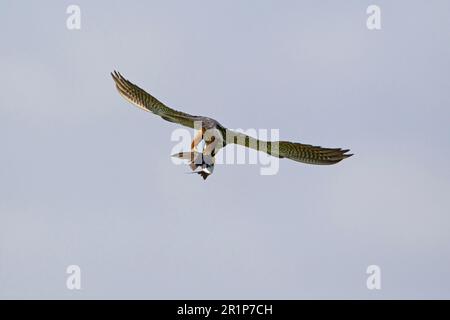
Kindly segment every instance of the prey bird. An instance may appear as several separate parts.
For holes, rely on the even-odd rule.
[[[213,173],[215,156],[219,150],[229,144],[237,144],[260,151],[262,151],[274,157],[290,159],[299,162],[318,165],[331,165],[351,156],[348,149],[334,148],[324,148],[307,144],[298,143],[286,141],[265,141],[259,140],[247,135],[228,129],[212,118],[201,116],[195,116],[190,114],[175,110],[167,106],[139,87],[126,79],[119,72],[115,71],[111,74],[118,91],[128,102],[146,111],[151,112],[159,116],[165,120],[198,130],[191,144],[191,151],[178,153],[172,156],[184,159],[189,160],[190,166],[194,173],[198,173],[204,180]],[[204,141],[204,149],[200,152],[196,151],[197,147],[202,140]]]

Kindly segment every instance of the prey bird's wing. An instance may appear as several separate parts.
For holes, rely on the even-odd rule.
[[[309,164],[324,165],[329,165],[337,163],[346,158],[347,158],[353,155],[346,153],[350,150],[344,150],[340,148],[324,148],[307,144],[298,143],[286,141],[273,141],[269,142],[256,139],[247,135],[227,129],[226,130],[226,139],[227,143],[232,143],[241,145],[245,147],[265,152],[273,156],[280,158],[287,158],[295,161]]]
[[[189,127],[194,128],[194,122],[201,117],[191,115],[180,111],[175,110],[167,106],[145,91],[126,79],[118,72],[114,71],[111,75],[116,85],[118,92],[128,101],[138,107],[146,111],[148,111],[160,116],[165,120],[183,125]]]

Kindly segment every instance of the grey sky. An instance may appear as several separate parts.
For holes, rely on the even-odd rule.
[[[0,148],[0,298],[289,298],[450,298],[450,172],[448,168],[450,153],[450,1],[188,1],[54,1],[40,2],[3,0],[0,4]],[[273,176],[261,176],[257,165],[220,165],[206,182],[196,176],[184,174],[188,167],[172,165],[169,155],[174,144],[169,137],[177,126],[131,106],[116,92],[109,74],[114,68],[171,106],[190,113],[214,117],[229,128],[279,128],[281,139],[351,149],[355,156],[335,166],[321,167],[280,160],[280,172]],[[66,30],[66,7],[74,2],[82,8],[82,28],[78,31]],[[366,29],[366,7],[377,3],[382,9],[382,31],[371,31]],[[67,265],[78,264],[82,271],[82,291],[70,291],[65,287]],[[366,268],[373,263],[382,269],[382,291],[369,291],[366,287]]]

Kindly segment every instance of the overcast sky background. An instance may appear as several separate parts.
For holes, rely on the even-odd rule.
[[[331,298],[450,298],[450,1],[145,1],[0,1],[0,212],[0,298],[58,298],[67,299],[114,298],[162,299],[167,298],[264,298],[268,299]],[[187,173],[187,166],[174,166],[169,156],[174,144],[169,137],[178,126],[135,108],[118,95],[109,74],[114,68],[171,106],[193,114],[211,116],[230,128],[279,128],[281,139],[351,149],[355,156],[332,167],[311,166],[284,160],[277,175],[262,176],[258,165],[219,165],[207,181]],[[82,267],[82,291],[71,291],[66,288],[66,267],[74,263]],[[366,27],[366,7],[377,3],[382,9],[382,31],[369,31]],[[382,289],[374,292],[366,289],[366,266],[379,264],[382,274]],[[67,5],[77,3],[82,11],[81,31],[66,30]]]

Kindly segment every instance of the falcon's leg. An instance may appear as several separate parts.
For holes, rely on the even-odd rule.
[[[197,146],[203,139],[204,130],[202,129],[197,132],[197,133],[194,137],[194,138],[191,144],[191,151],[195,151],[195,150]]]

